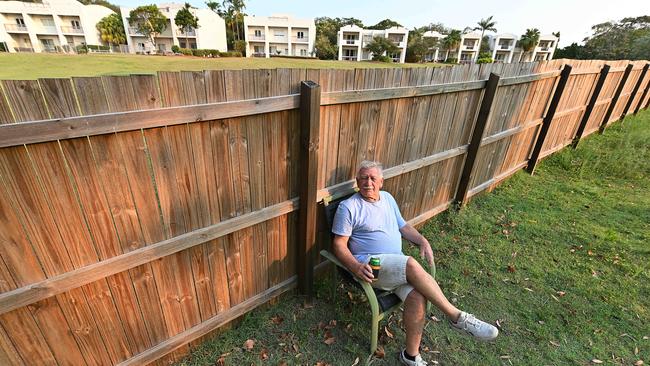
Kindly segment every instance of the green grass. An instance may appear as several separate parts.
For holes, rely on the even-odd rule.
[[[328,60],[276,58],[203,58],[183,56],[153,56],[110,54],[73,55],[28,53],[16,54],[0,53],[0,80],[16,80],[46,78],[59,78],[76,76],[126,75],[131,74],[154,73],[158,71],[182,71],[221,69],[304,68],[325,68],[342,69],[363,68],[409,67],[433,66],[436,64],[407,64],[372,62],[326,61]]]
[[[650,363],[650,116],[648,111],[608,128],[603,136],[589,136],[576,150],[566,149],[543,161],[533,176],[519,172],[490,194],[480,195],[463,210],[443,213],[426,224],[422,230],[433,244],[438,266],[438,279],[445,293],[461,308],[493,322],[498,320],[502,331],[495,343],[478,343],[451,330],[445,321],[428,321],[421,350],[425,360],[451,365],[590,365],[595,358],[607,364],[632,365],[641,360]],[[334,365],[352,365],[358,357],[359,364],[394,365],[405,338],[399,313],[382,323],[380,343],[386,353],[384,359],[368,355],[369,315],[358,291],[353,291],[354,303],[348,299],[345,290],[339,288],[337,301],[330,301],[327,290],[332,285],[321,279],[317,284],[318,294],[312,307],[305,307],[299,296],[286,296],[278,304],[250,312],[239,326],[201,345],[180,365],[212,365],[221,358],[226,365],[251,364],[315,364],[320,361]],[[244,344],[249,339],[255,342],[251,350],[245,349]],[[330,346],[323,341],[330,336],[336,340]],[[437,310],[433,316],[444,319]]]

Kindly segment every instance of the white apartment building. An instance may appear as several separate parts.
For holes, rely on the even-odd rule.
[[[373,56],[371,52],[365,50],[366,45],[372,41],[374,37],[380,36],[390,40],[400,49],[396,54],[387,55],[395,62],[404,63],[408,38],[408,31],[406,28],[394,27],[384,30],[376,30],[364,29],[354,25],[348,25],[341,28],[337,34],[337,42],[339,50],[338,55],[338,60],[361,61],[371,60]]]
[[[96,24],[103,18],[113,13],[113,11],[105,7],[97,5],[84,5],[74,0],[45,0],[41,3],[31,3],[15,1],[0,1],[0,43],[4,43],[9,52],[73,52],[75,47],[81,45],[101,45],[102,43]]]
[[[513,57],[515,53],[515,48],[518,38],[516,35],[509,33],[501,33],[503,34],[489,35],[489,44],[492,51],[492,58],[495,62],[506,63],[510,63],[513,61]]]
[[[545,35],[541,35],[537,44],[537,45],[533,51],[531,59],[534,61],[540,61],[551,60],[557,46],[558,38],[550,33]]]
[[[435,42],[436,46],[430,47],[426,55],[425,54],[424,60],[428,62],[435,61],[433,62],[439,61],[440,42],[447,36],[443,34],[436,31],[428,31],[423,34],[423,38],[427,38]]]
[[[287,56],[310,57],[314,55],[314,44],[316,36],[316,29],[314,19],[300,19],[294,18],[288,15],[277,14],[266,17],[262,16],[244,16],[244,31],[247,48],[246,57],[256,57]]]
[[[199,27],[185,32],[176,26],[174,19],[178,11],[185,6],[184,4],[172,3],[166,3],[157,5],[162,14],[168,19],[166,29],[155,38],[155,45],[153,45],[147,36],[138,33],[135,27],[130,26],[128,19],[130,11],[135,8],[120,7],[128,46],[131,53],[141,53],[170,52],[173,44],[182,48],[197,49],[215,49],[221,51],[227,51],[226,34],[225,22],[220,16],[211,10],[206,8],[202,9],[194,8],[190,10],[194,16],[198,17],[198,23]]]
[[[474,62],[478,59],[481,37],[480,33],[473,32],[471,33],[462,34],[457,56],[458,63],[469,63]]]

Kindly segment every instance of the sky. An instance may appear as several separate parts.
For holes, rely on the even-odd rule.
[[[543,35],[559,31],[562,36],[558,47],[564,47],[574,42],[581,43],[584,38],[591,35],[591,26],[607,21],[615,21],[627,17],[650,15],[650,0],[582,0],[578,1],[566,0],[545,0],[541,1],[507,0],[472,1],[466,0],[394,0],[390,1],[370,0],[329,0],[325,1],[303,0],[245,0],[246,8],[244,12],[249,15],[264,16],[275,14],[288,14],[297,18],[336,17],[352,17],[362,20],[365,25],[372,25],[386,18],[394,20],[408,28],[418,27],[432,23],[443,23],[445,26],[461,30],[469,26],[474,27],[479,20],[493,15],[498,32],[520,35],[528,28],[538,28]],[[154,3],[171,2],[162,0],[112,0],[117,5],[131,7]],[[206,7],[204,0],[188,0],[191,5],[202,8]],[[181,4],[185,0],[175,0]]]

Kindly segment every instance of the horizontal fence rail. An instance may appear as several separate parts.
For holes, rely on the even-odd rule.
[[[319,203],[354,193],[356,166],[364,159],[384,162],[385,189],[394,195],[407,222],[418,226],[458,202],[464,203],[527,167],[532,170],[541,159],[649,105],[650,79],[647,61],[598,61],[556,60],[536,63],[465,65],[446,68],[323,70],[288,69],[175,72],[117,77],[0,81],[0,281],[0,351],[15,364],[161,364],[177,361],[189,351],[188,343],[198,341],[252,309],[292,289],[311,294],[314,271],[328,267],[316,254],[330,245]]]

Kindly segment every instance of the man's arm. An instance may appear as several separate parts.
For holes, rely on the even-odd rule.
[[[407,224],[401,228],[400,232],[405,239],[412,242],[416,244],[420,247],[420,255],[425,258],[430,265],[433,264],[433,253],[430,244],[427,239],[423,236],[414,228],[409,224]]]
[[[349,271],[362,280],[371,283],[373,278],[371,267],[367,264],[359,263],[351,253],[348,247],[349,236],[345,236],[335,235],[332,244],[332,249],[335,255]]]

